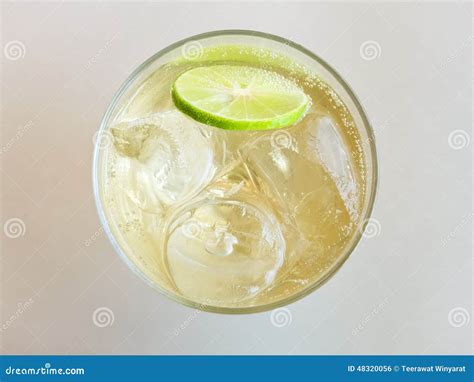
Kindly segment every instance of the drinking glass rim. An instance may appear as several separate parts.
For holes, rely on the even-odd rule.
[[[97,135],[99,139],[107,128],[110,116],[121,96],[141,72],[163,55],[188,42],[217,36],[232,35],[238,35],[263,38],[275,41],[289,46],[301,52],[317,62],[334,77],[347,93],[357,110],[361,118],[368,137],[368,143],[371,156],[372,180],[370,185],[367,189],[370,193],[367,207],[364,215],[361,220],[362,224],[356,232],[352,244],[338,259],[332,266],[330,270],[314,283],[302,290],[281,300],[262,305],[247,307],[223,307],[204,304],[179,296],[168,291],[145,275],[130,259],[124,252],[113,235],[106,217],[100,196],[99,188],[98,169],[100,149],[100,145],[95,145],[93,156],[92,171],[92,178],[94,199],[100,222],[115,251],[127,265],[130,269],[149,285],[168,298],[181,304],[192,308],[214,313],[231,314],[244,314],[264,312],[293,303],[299,300],[318,289],[337,273],[353,252],[362,238],[364,230],[373,211],[377,189],[378,179],[378,166],[374,132],[363,107],[352,89],[337,71],[330,66],[327,62],[311,51],[301,45],[282,37],[268,33],[250,30],[230,29],[232,30],[218,30],[194,35],[178,41],[158,51],[138,66],[127,78],[115,93],[102,119]]]

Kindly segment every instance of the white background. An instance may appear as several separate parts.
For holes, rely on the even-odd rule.
[[[2,131],[1,170],[2,241],[1,280],[2,299],[0,345],[3,353],[271,354],[472,353],[472,5],[466,2],[428,3],[204,2],[2,3]],[[117,256],[101,230],[94,205],[91,183],[92,141],[106,107],[122,81],[147,57],[177,40],[209,30],[250,29],[276,34],[304,45],[329,62],[348,81],[362,101],[376,132],[380,171],[378,194],[374,215],[374,236],[365,238],[335,277],[315,293],[277,312],[232,316],[197,312],[164,298],[137,278]],[[374,55],[360,49],[370,42]]]

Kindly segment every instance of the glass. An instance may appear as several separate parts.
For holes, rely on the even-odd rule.
[[[376,152],[373,132],[363,109],[353,92],[343,79],[326,63],[316,55],[299,45],[277,36],[251,31],[232,30],[206,33],[194,36],[178,42],[160,51],[143,63],[133,72],[116,93],[103,118],[96,140],[93,168],[93,180],[94,194],[98,212],[101,222],[116,251],[132,270],[150,285],[168,297],[185,305],[202,310],[223,313],[250,313],[268,310],[291,303],[312,292],[324,283],[342,266],[359,242],[372,210],[375,196],[377,179],[377,167]],[[196,301],[173,292],[144,271],[143,264],[137,265],[137,258],[130,255],[133,250],[117,237],[117,228],[104,207],[104,175],[107,171],[107,161],[104,148],[109,145],[114,138],[110,132],[110,127],[119,116],[127,115],[130,100],[149,77],[165,64],[183,59],[194,65],[205,59],[211,60],[213,64],[227,61],[226,55],[209,53],[207,58],[203,53],[206,49],[222,45],[245,46],[275,52],[274,68],[295,66],[296,70],[303,68],[315,74],[334,90],[351,116],[358,135],[363,161],[363,173],[361,178],[365,189],[360,202],[360,213],[357,217],[357,227],[330,266],[313,281],[296,292],[275,300],[271,300],[251,306],[220,306],[204,301]],[[244,60],[260,60],[256,54]],[[285,141],[286,136],[281,136],[277,139]]]

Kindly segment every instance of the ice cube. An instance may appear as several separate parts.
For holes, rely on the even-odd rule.
[[[243,182],[239,188],[233,188],[233,182],[218,181],[216,185],[211,185],[198,201],[186,207],[185,211],[180,214],[172,224],[168,236],[166,258],[170,274],[178,290],[185,295],[198,301],[225,306],[240,303],[256,296],[272,284],[284,260],[285,244],[279,225],[275,218],[260,201],[259,197]],[[219,196],[222,190],[224,196]]]
[[[311,160],[321,163],[324,168],[331,177],[336,185],[347,209],[353,220],[356,220],[358,215],[358,190],[353,167],[351,161],[350,149],[347,146],[339,130],[337,123],[328,116],[320,115],[315,115],[308,124],[306,134],[308,138],[303,141],[304,145],[301,149],[303,154]]]
[[[311,146],[311,128],[305,122],[288,129],[277,130],[262,137],[242,150],[242,155],[257,188],[273,202],[278,212],[287,246],[287,255],[290,262],[299,262],[303,264],[302,270],[317,263],[318,256],[329,256],[338,252],[337,248],[346,239],[351,221],[348,211],[334,180],[327,169],[323,166],[314,147]],[[325,263],[319,259],[320,265]]]
[[[115,148],[122,155],[136,158],[139,155],[144,143],[150,136],[153,132],[161,123],[161,119],[159,113],[146,118],[120,121],[109,128],[112,134]]]
[[[130,184],[123,184],[122,188],[128,193],[131,200],[146,210],[153,211],[162,209],[162,207],[180,202],[190,197],[203,188],[212,176],[214,170],[213,163],[213,150],[209,140],[203,133],[200,124],[185,116],[180,111],[170,111],[135,120],[119,122],[111,128],[117,152],[127,160],[131,162],[127,166],[121,165],[128,173],[124,180]]]

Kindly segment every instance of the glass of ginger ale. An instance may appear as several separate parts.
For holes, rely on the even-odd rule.
[[[134,272],[163,294],[183,304],[205,310],[226,313],[246,313],[266,310],[290,303],[315,290],[333,275],[351,254],[360,238],[373,206],[377,178],[376,155],[372,129],[360,104],[351,89],[327,63],[301,46],[279,37],[252,31],[220,31],[198,35],[176,43],[159,52],[138,67],[120,88],[107,110],[96,138],[94,161],[94,191],[100,219],[116,251]]]

